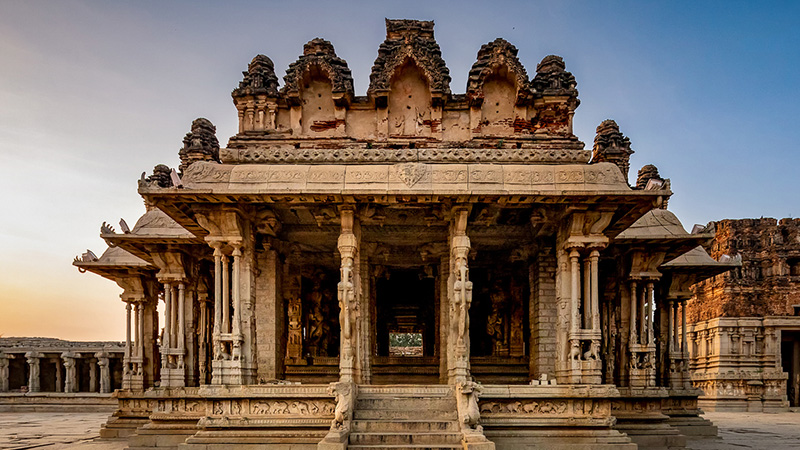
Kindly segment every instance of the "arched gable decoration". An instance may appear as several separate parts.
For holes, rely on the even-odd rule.
[[[305,74],[315,66],[328,77],[331,83],[334,100],[339,104],[349,101],[354,96],[353,77],[346,61],[337,56],[333,46],[329,41],[319,38],[315,38],[304,45],[303,55],[296,61],[290,65],[284,78],[284,87],[282,92],[289,99],[299,99],[302,81]]]
[[[387,38],[379,47],[378,54],[371,71],[368,94],[376,98],[385,98],[389,90],[392,77],[396,70],[408,61],[412,59],[427,79],[434,101],[450,95],[450,80],[449,71],[441,55],[441,50],[433,35],[434,21],[400,20],[394,20],[386,19]]]
[[[516,103],[521,106],[531,97],[530,84],[526,70],[517,57],[518,49],[503,38],[498,38],[493,41],[482,46],[478,53],[477,58],[470,71],[467,84],[467,97],[472,105],[479,106],[484,98],[484,85],[487,79],[494,74],[502,67],[506,67],[509,73],[513,76],[517,91]]]

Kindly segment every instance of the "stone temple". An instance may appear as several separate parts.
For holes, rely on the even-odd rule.
[[[117,410],[102,430],[105,437],[128,436],[130,449],[317,448],[619,449],[683,447],[687,435],[716,434],[715,426],[700,417],[689,371],[686,306],[691,284],[739,266],[738,261],[716,262],[702,248],[714,235],[687,232],[667,207],[671,184],[651,165],[643,167],[633,185],[628,183],[631,144],[612,119],[600,123],[591,151],[572,133],[573,116],[579,104],[576,81],[559,56],[545,56],[530,78],[511,43],[499,38],[479,48],[464,94],[451,93],[449,72],[434,36],[433,21],[386,20],[387,35],[373,64],[367,96],[355,96],[350,68],[326,39],[311,39],[280,85],[270,58],[256,55],[232,95],[239,117],[239,131],[222,149],[209,120],[195,119],[181,149],[179,168],[159,165],[138,184],[148,210],[130,230],[123,222],[119,233],[105,223],[100,234],[110,246],[100,258],[85,253],[74,265],[117,282],[127,311],[127,337]]]

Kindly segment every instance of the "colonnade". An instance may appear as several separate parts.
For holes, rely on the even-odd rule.
[[[60,351],[43,348],[24,352],[0,352],[0,392],[21,391],[34,393],[45,392],[77,393],[81,392],[110,393],[115,388],[114,381],[112,362],[120,359],[118,355],[103,351],[91,352]],[[12,364],[13,360],[24,361],[24,364]]]

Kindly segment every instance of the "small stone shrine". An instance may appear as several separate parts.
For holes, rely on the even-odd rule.
[[[688,434],[716,434],[713,425],[699,417],[698,395],[689,378],[685,307],[690,284],[735,266],[710,259],[701,246],[714,235],[688,233],[666,208],[671,186],[652,165],[645,167],[632,187],[628,181],[631,144],[613,120],[601,123],[591,151],[573,133],[573,116],[579,104],[576,80],[559,56],[545,56],[530,78],[511,43],[499,38],[479,48],[464,94],[451,93],[449,73],[429,21],[386,20],[387,38],[379,47],[366,96],[355,96],[350,68],[326,39],[312,39],[289,67],[281,88],[269,57],[256,55],[232,94],[240,130],[220,149],[212,123],[198,118],[185,138],[177,170],[161,165],[138,182],[147,210],[132,229],[103,227],[101,236],[110,247],[101,257],[83,254],[74,265],[118,282],[127,312],[127,339],[119,407],[102,431],[104,436],[129,436],[130,449],[167,448],[187,450],[284,448],[363,449],[382,447],[496,449],[633,449],[637,446],[681,448]]]

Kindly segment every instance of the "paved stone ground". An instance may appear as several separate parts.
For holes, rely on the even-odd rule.
[[[45,450],[122,450],[127,444],[123,441],[100,441],[96,439],[101,425],[108,418],[108,413],[77,413],[55,412],[15,413],[1,412],[0,417],[0,450],[40,449]],[[795,449],[800,450],[800,411],[775,414],[747,413],[707,413],[705,417],[715,423],[719,428],[719,439],[690,439],[688,447],[693,450],[762,449],[776,450]]]
[[[719,439],[701,439],[689,440],[687,447],[694,450],[758,449],[780,450],[789,449],[800,449],[800,411],[794,408],[792,412],[774,414],[754,413],[733,413],[707,412],[704,417],[717,425],[719,429]]]

